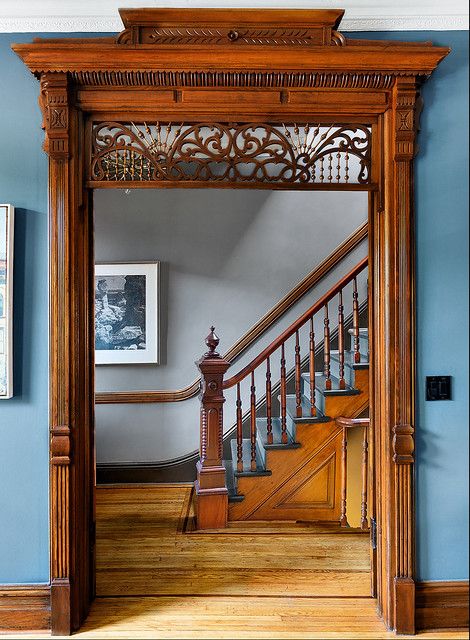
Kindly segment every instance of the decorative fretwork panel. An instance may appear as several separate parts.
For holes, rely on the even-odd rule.
[[[370,180],[371,146],[371,132],[369,127],[361,125],[335,125],[235,123],[213,123],[179,124],[170,122],[134,123],[102,122],[94,125],[92,131],[92,153],[90,179],[94,181],[114,182],[119,181],[132,182],[193,181],[235,183],[288,183],[332,185],[337,184],[368,184]]]

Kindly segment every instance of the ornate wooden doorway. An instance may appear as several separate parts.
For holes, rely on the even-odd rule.
[[[40,97],[49,163],[50,269],[50,454],[51,581],[52,633],[67,634],[81,626],[94,595],[93,294],[93,250],[90,197],[92,188],[198,186],[324,189],[366,189],[370,195],[370,327],[373,350],[371,416],[374,426],[375,479],[377,534],[377,593],[379,610],[387,626],[400,632],[414,633],[414,509],[413,505],[414,435],[414,321],[413,162],[419,105],[418,86],[449,51],[426,44],[349,40],[337,31],[343,10],[182,10],[121,10],[125,30],[115,38],[41,40],[13,47],[40,81]],[[295,128],[326,126],[336,131],[362,128],[371,137],[367,157],[360,160],[367,168],[352,185],[343,172],[337,180],[334,168],[312,164],[304,141],[292,156],[292,139],[285,135],[285,123]],[[254,173],[238,172],[237,157],[252,154],[254,142],[245,143],[256,126],[269,133],[279,160],[291,158],[274,178],[256,159]],[[198,148],[192,158],[181,151],[187,134]],[[211,142],[204,138],[201,127],[224,134]],[[352,135],[341,146],[353,155]],[[203,154],[205,163],[191,162]]]

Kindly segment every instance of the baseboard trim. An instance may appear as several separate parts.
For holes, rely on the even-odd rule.
[[[459,628],[468,628],[469,622],[469,581],[424,581],[416,583],[416,630],[429,630]]]
[[[51,622],[50,591],[50,585],[32,584],[30,585],[0,585],[0,631],[30,631],[49,630]]]

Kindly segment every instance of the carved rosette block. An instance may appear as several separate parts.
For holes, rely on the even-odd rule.
[[[411,161],[415,155],[416,149],[415,145],[418,126],[418,119],[421,102],[418,102],[418,94],[416,78],[413,76],[400,78],[396,81],[395,93],[395,138],[396,142],[395,157],[396,161]]]
[[[206,343],[209,349],[196,364],[201,374],[201,390],[199,397],[201,403],[200,418],[200,457],[197,463],[196,498],[197,529],[212,529],[225,527],[227,523],[228,507],[228,493],[226,485],[225,470],[222,462],[223,452],[223,405],[225,401],[223,390],[223,376],[231,364],[215,351],[219,341],[212,326],[210,333],[206,339]]]
[[[42,73],[40,83],[40,95],[39,102],[43,115],[43,126],[46,134],[44,144],[44,149],[49,156],[58,161],[66,161],[69,157],[69,108],[68,79],[66,73]]]

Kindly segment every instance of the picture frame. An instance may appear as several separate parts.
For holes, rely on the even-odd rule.
[[[118,262],[96,263],[95,268],[95,365],[146,364],[159,364],[160,348],[160,261],[142,261],[140,262]]]
[[[8,399],[13,397],[13,271],[14,237],[14,206],[10,204],[0,204],[0,399]]]

